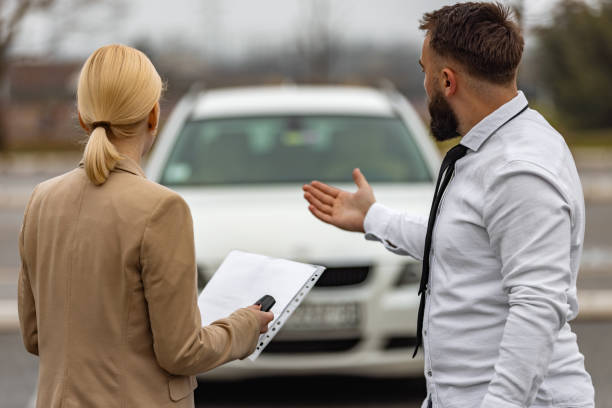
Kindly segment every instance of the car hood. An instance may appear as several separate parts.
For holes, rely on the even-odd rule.
[[[230,251],[235,249],[305,262],[318,263],[329,266],[391,261],[393,256],[378,243],[366,241],[362,234],[343,231],[319,221],[308,210],[300,185],[285,186],[248,186],[213,188],[174,188],[185,198],[193,215],[197,262],[206,267],[215,268]],[[429,184],[411,185],[385,185],[373,186],[378,202],[394,209],[427,215],[434,188]],[[352,186],[338,186],[346,189]]]

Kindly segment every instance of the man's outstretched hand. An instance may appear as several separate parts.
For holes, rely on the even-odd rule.
[[[363,223],[368,210],[375,201],[373,190],[359,169],[354,169],[352,173],[353,178],[358,190],[354,193],[347,192],[318,181],[314,181],[303,186],[304,193],[304,197],[309,203],[309,209],[313,215],[322,221],[348,231],[364,232]]]

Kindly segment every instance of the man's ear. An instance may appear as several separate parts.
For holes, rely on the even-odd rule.
[[[81,127],[88,133],[90,132],[90,130],[86,125],[82,119],[80,112],[78,112],[78,119]]]
[[[151,130],[156,130],[158,126],[159,122],[160,108],[159,102],[157,102],[149,114],[148,121],[148,128]]]
[[[442,70],[441,81],[441,88],[446,97],[451,96],[455,94],[457,90],[457,76],[455,72],[450,68],[445,68]]]

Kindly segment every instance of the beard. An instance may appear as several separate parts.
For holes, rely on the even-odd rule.
[[[428,109],[431,117],[430,124],[430,128],[434,138],[438,141],[443,141],[460,136],[458,129],[458,121],[456,116],[450,105],[439,91],[435,91],[428,105]]]

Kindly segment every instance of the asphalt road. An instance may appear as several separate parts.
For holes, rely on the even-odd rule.
[[[233,383],[201,383],[196,392],[196,406],[201,408],[226,407],[238,408],[249,407],[288,407],[359,408],[373,407],[390,408],[394,407],[413,408],[419,407],[425,395],[424,379],[367,379],[340,377],[322,377],[308,378],[271,378]],[[585,356],[586,367],[593,379],[596,392],[596,408],[612,408],[612,390],[610,386],[612,375],[612,365],[610,359],[610,338],[612,338],[612,322],[575,322],[572,326],[578,337],[580,350]]]
[[[418,408],[424,395],[424,382],[422,378],[414,379],[369,379],[345,377],[304,377],[288,378],[266,378],[236,382],[201,382],[195,394],[197,407],[206,408],[228,407],[235,408],[291,407],[354,408],[378,407],[385,408]],[[0,367],[0,407],[5,408],[26,408],[35,390],[37,367],[36,357],[29,355],[24,350],[18,333],[0,334],[0,350],[2,355]],[[586,366],[593,378],[596,391],[596,407],[601,408],[612,408],[612,388],[609,383],[612,376],[612,364],[610,364],[610,340],[612,336],[612,321],[601,322],[574,322],[573,329],[577,334],[581,351],[585,356]]]

